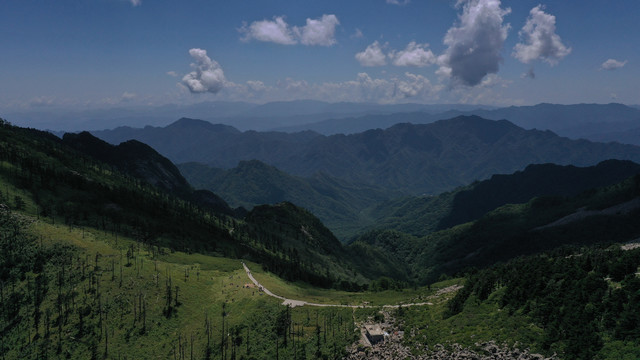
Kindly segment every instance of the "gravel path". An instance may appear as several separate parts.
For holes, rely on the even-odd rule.
[[[262,291],[266,294],[273,297],[277,298],[283,301],[282,305],[294,307],[308,305],[308,306],[325,307],[357,308],[374,308],[378,306],[362,305],[351,305],[329,304],[323,304],[308,302],[300,300],[288,299],[282,296],[273,293],[258,282],[253,276],[250,270],[243,261],[242,264],[249,279]],[[384,305],[381,307],[388,308],[395,308],[411,306],[417,306],[434,305],[430,302],[423,302],[421,303],[416,303],[397,305]]]

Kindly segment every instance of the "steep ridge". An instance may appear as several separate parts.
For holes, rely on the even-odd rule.
[[[153,185],[172,192],[188,192],[191,187],[174,164],[147,145],[136,140],[130,140],[115,146],[97,138],[87,132],[82,132],[78,134],[66,133],[62,139],[63,143],[101,161],[112,165],[125,173],[131,174]]]
[[[224,200],[209,190],[200,190],[194,191],[191,186],[172,162],[147,145],[136,140],[130,140],[114,146],[94,136],[88,132],[82,132],[77,134],[65,133],[62,139],[62,143],[85,154],[114,167],[120,171],[186,200],[190,201],[217,212],[232,215],[236,213]]]

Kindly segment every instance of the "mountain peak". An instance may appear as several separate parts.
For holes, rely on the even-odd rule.
[[[197,128],[211,132],[226,133],[240,133],[240,131],[232,126],[221,124],[214,124],[205,120],[195,119],[183,117],[171,124],[166,127],[166,129],[192,129]]]

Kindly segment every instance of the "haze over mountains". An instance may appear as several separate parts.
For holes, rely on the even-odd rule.
[[[475,116],[462,116],[425,125],[397,124],[385,130],[370,130],[359,134],[325,136],[312,132],[292,133],[241,131],[225,125],[215,125],[202,121],[183,119],[163,128],[147,127],[143,129],[120,128],[110,131],[93,132],[97,136],[114,144],[134,138],[148,144],[175,163],[196,162],[219,168],[234,168],[240,161],[259,160],[293,175],[307,177],[320,173],[354,183],[360,183],[413,194],[434,194],[500,173],[511,173],[533,163],[553,163],[564,165],[588,166],[612,158],[624,160],[640,161],[640,147],[612,143],[606,144],[563,138],[549,131],[525,130],[507,121],[486,120]]]
[[[451,110],[468,111],[478,109],[491,109],[495,107],[483,105],[445,104],[431,105],[410,103],[398,104],[357,103],[351,102],[331,103],[313,100],[299,100],[295,101],[281,101],[258,104],[245,102],[209,101],[186,105],[139,106],[131,107],[126,106],[103,109],[74,110],[61,108],[44,108],[39,111],[14,111],[2,114],[16,125],[44,129],[49,129],[56,132],[94,130],[114,128],[119,126],[142,127],[149,125],[154,126],[165,126],[182,117],[202,119],[215,123],[231,125],[241,130],[252,130],[263,131],[305,124],[310,124],[329,119],[340,119],[346,117],[356,117],[371,114],[388,114],[412,112],[440,113]]]
[[[410,122],[415,124],[428,123],[461,115],[475,115],[488,119],[497,120],[506,119],[521,127],[528,129],[550,130],[559,135],[574,138],[582,138],[598,141],[615,141],[632,144],[640,145],[640,139],[637,135],[640,131],[640,110],[636,107],[631,107],[620,104],[612,103],[610,104],[578,104],[574,105],[540,104],[533,106],[514,106],[503,108],[463,110],[455,109],[435,113],[415,112],[409,112],[389,114],[373,114],[365,116],[340,119],[330,119],[315,123],[282,128],[280,130],[291,132],[295,131],[312,130],[327,135],[342,133],[346,134],[359,132],[374,128],[386,128],[401,122]],[[635,136],[628,136],[628,130],[635,132]]]
[[[447,104],[435,105],[416,104],[334,103],[311,100],[300,100],[257,104],[242,102],[204,102],[188,105],[139,106],[75,111],[60,109],[45,109],[38,111],[11,112],[5,115],[9,120],[18,125],[52,130],[60,135],[65,131],[75,131],[112,129],[121,126],[137,128],[148,126],[164,127],[183,117],[205,120],[212,123],[229,125],[241,130],[297,132],[311,130],[326,135],[356,133],[378,128],[384,129],[399,123],[425,124],[462,115],[476,115],[488,119],[497,120],[506,119],[525,129],[551,130],[562,136],[607,142],[612,141],[640,145],[640,106],[629,106],[615,103],[607,104],[576,104],[572,105],[542,104],[531,106],[515,106],[500,108],[481,105]]]

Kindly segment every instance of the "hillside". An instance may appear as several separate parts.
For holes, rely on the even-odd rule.
[[[379,204],[368,212],[368,216],[376,224],[371,227],[378,229],[393,229],[418,236],[424,236],[431,232],[448,228],[478,219],[486,213],[503,205],[525,203],[535,197],[548,196],[561,196],[568,197],[575,196],[586,190],[608,186],[622,181],[640,172],[640,165],[628,161],[608,160],[591,167],[562,166],[553,164],[528,165],[524,170],[507,175],[500,174],[455,190],[434,196],[413,197],[396,199]]]
[[[554,249],[568,245],[577,246],[628,242],[640,238],[640,224],[637,220],[640,215],[640,175],[635,175],[625,181],[606,187],[588,190],[574,197],[538,197],[524,204],[510,204],[499,207],[474,221],[436,232],[417,239],[410,236],[398,237],[393,248],[382,247],[390,256],[410,265],[414,279],[419,283],[427,283],[437,279],[442,273],[453,274],[473,267],[484,267],[520,256]],[[385,232],[377,231],[358,238],[355,242],[365,242],[374,246]]]
[[[132,143],[143,150],[134,154],[127,153],[126,160],[118,158],[120,149],[131,150],[131,142],[116,147],[106,144],[88,134],[69,136],[62,140],[48,133],[15,127],[4,123],[0,129],[2,174],[8,182],[22,191],[14,201],[16,209],[22,210],[25,197],[32,197],[34,204],[29,213],[73,226],[94,227],[136,239],[146,245],[234,258],[247,258],[262,264],[269,270],[285,274],[288,280],[305,280],[321,286],[333,286],[343,282],[347,286],[365,286],[369,279],[357,275],[348,262],[336,262],[335,272],[314,268],[312,264],[324,262],[317,252],[305,253],[299,258],[284,257],[292,251],[291,243],[301,239],[305,232],[314,232],[316,226],[324,228],[317,218],[303,229],[302,224],[289,233],[273,233],[274,222],[248,223],[225,212],[217,211],[215,195],[207,191],[192,191],[186,194],[158,187],[146,181],[147,176],[137,177],[135,172],[122,172],[118,166],[127,171],[129,162],[155,165],[144,170],[154,169],[155,175],[164,175],[162,183],[172,177],[157,169],[177,169],[168,160],[159,158],[157,153],[142,143]],[[330,248],[331,252],[320,254],[349,260],[344,255],[346,251],[342,246]],[[316,238],[319,242],[336,240],[324,230],[319,232],[327,236]],[[114,164],[105,163],[88,154],[96,153]],[[293,219],[298,219],[294,207],[289,211]],[[74,148],[67,145],[76,141]],[[158,163],[168,166],[157,168]],[[288,212],[281,214],[285,219]]]
[[[467,117],[462,116],[425,125],[399,124],[385,130],[372,130],[347,136],[343,135],[324,136],[311,132],[290,134],[273,132],[263,133],[249,131],[244,133],[228,128],[184,119],[165,128],[147,128],[128,132],[116,131],[95,133],[111,142],[135,139],[145,142],[173,161],[179,163],[194,161],[221,168],[233,168],[242,160],[258,160],[293,175],[307,177],[317,173],[324,173],[332,177],[355,183],[362,183],[396,191],[405,191],[415,194],[434,194],[486,178],[496,173],[510,173],[536,163],[555,163],[561,165],[589,166],[608,159],[640,161],[640,148],[628,145],[591,143],[587,141],[562,138],[548,131],[525,130],[505,121],[492,121],[473,116]],[[109,137],[117,132],[120,139]]]
[[[193,186],[210,190],[219,195],[234,207],[242,206],[249,209],[259,204],[275,204],[287,201],[309,210],[316,216],[340,238],[353,234],[367,224],[360,214],[363,210],[399,194],[387,191],[371,186],[351,183],[321,174],[306,178],[291,175],[256,160],[242,161],[237,166],[229,170],[213,168],[197,163],[178,164],[179,169]]]
[[[189,192],[190,188],[189,184],[174,164],[147,145],[135,140],[131,140],[114,146],[95,137],[86,131],[77,134],[67,133],[62,138],[62,143],[92,157],[115,167],[124,173],[130,174],[152,185],[170,192]]]

